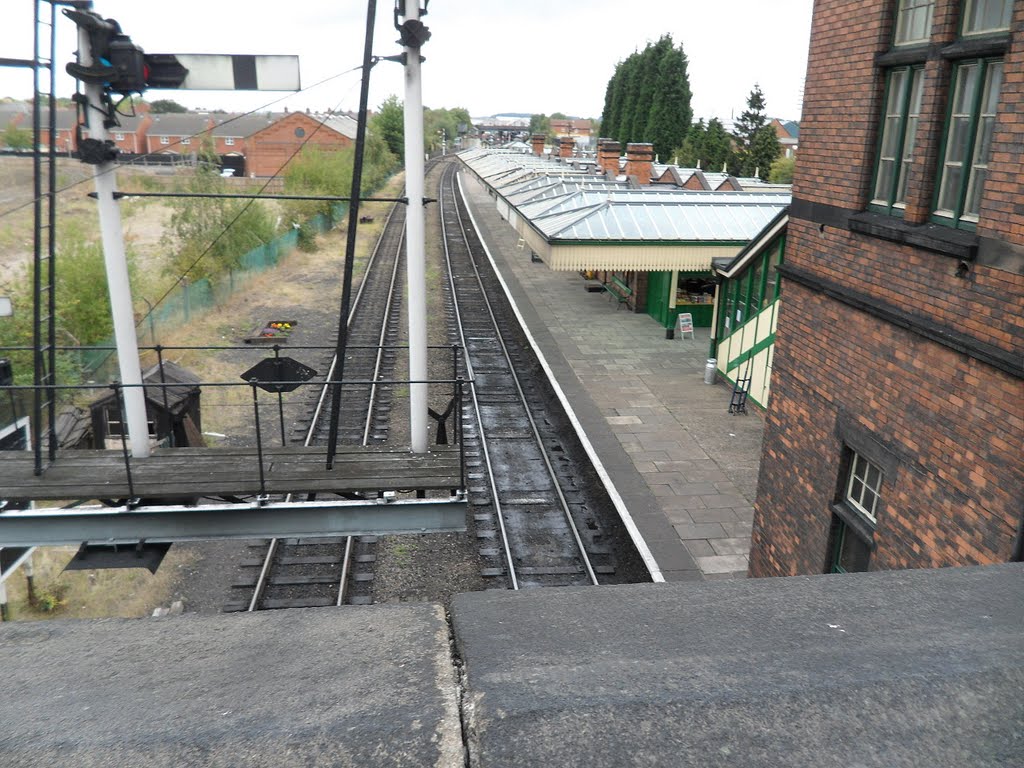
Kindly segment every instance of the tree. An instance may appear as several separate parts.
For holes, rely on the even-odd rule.
[[[239,264],[241,257],[249,251],[273,238],[276,230],[273,221],[261,203],[221,198],[184,198],[171,201],[172,213],[168,230],[161,242],[175,250],[165,271],[176,278],[187,277],[192,280],[204,278],[215,279]],[[181,186],[183,192],[216,193],[225,192],[225,181],[219,176],[219,165],[204,152],[197,167]]]
[[[543,133],[547,136],[551,132],[550,119],[546,114],[533,114],[530,118],[529,130],[531,135]]]
[[[354,145],[335,151],[327,151],[307,145],[288,165],[285,171],[285,193],[303,195],[348,196],[351,190],[355,153]],[[363,196],[367,196],[380,187],[398,164],[384,139],[378,134],[367,134],[364,150],[363,174],[361,187]],[[324,201],[288,201],[284,206],[286,221],[298,226],[300,247],[309,250],[315,247],[315,232],[305,224],[318,214],[334,219],[339,211],[337,204]]]
[[[187,108],[172,100],[168,99],[158,99],[150,103],[150,111],[155,114],[178,113],[183,113],[187,112]]]
[[[687,59],[681,46],[675,46],[670,35],[664,35],[655,44],[648,44],[642,52],[635,52],[618,64],[606,87],[604,107],[601,118],[601,133],[624,144],[632,142],[647,142],[654,145],[654,152],[660,157],[667,158],[674,147],[679,147],[686,137],[692,119],[691,94],[687,72]]]
[[[769,123],[765,112],[766,98],[756,83],[747,100],[747,108],[736,122],[734,131],[737,147],[739,173],[746,176],[758,175],[766,179],[770,171],[770,167],[780,153],[780,147],[775,130]]]
[[[775,129],[770,123],[759,128],[753,136],[750,149],[746,156],[743,171],[746,176],[757,176],[764,180],[768,180],[772,164],[778,159],[781,149]]]
[[[424,110],[424,131],[425,151],[435,151],[439,149],[442,139],[446,141],[449,148],[459,134],[471,124],[471,118],[467,109],[460,107],[451,109],[445,108]],[[459,126],[463,126],[462,131]]]
[[[10,123],[6,127],[2,135],[2,141],[4,145],[10,149],[17,150],[26,150],[32,148],[33,139],[33,135],[31,130],[18,127],[14,123]]]
[[[774,161],[771,165],[768,181],[772,183],[783,184],[792,184],[795,167],[795,158],[791,158],[781,157]]]
[[[698,167],[710,172],[720,172],[724,169],[729,172],[735,172],[737,164],[735,154],[732,148],[732,138],[725,130],[720,120],[713,118],[705,125],[702,119],[693,125],[677,152],[680,165],[692,167]]]
[[[740,151],[748,151],[752,143],[754,134],[768,122],[765,113],[766,100],[758,84],[755,84],[747,99],[747,107],[736,122],[734,129],[734,134],[737,140]]]
[[[384,100],[371,120],[369,126],[371,131],[382,138],[391,152],[400,162],[404,161],[404,105],[395,95],[390,95]]]
[[[662,46],[660,58],[657,64],[657,76],[652,105],[643,134],[646,141],[652,143],[655,155],[667,161],[672,148],[678,146],[686,135],[692,120],[691,93],[687,72],[687,58],[681,46],[673,48],[671,37],[667,35],[658,44]]]
[[[83,225],[65,222],[57,231],[55,300],[57,311],[55,319],[61,346],[69,343],[85,345],[104,343],[112,334],[112,322],[103,252],[98,241],[90,239]],[[33,341],[33,268],[31,264],[3,289],[10,294],[15,311],[11,318],[3,318],[4,345],[32,347]],[[16,385],[30,385],[35,371],[31,351],[13,350],[4,355],[12,360]],[[57,381],[63,384],[77,384],[80,380],[79,362],[74,354],[57,352]],[[128,248],[126,255],[131,283],[135,284],[136,272],[133,252]]]

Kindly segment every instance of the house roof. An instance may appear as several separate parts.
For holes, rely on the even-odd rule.
[[[259,112],[257,113],[231,113],[214,116],[215,124],[211,131],[214,136],[237,138],[245,138],[270,125],[283,117],[285,113]]]
[[[29,127],[31,127],[31,106],[24,101],[0,102],[0,127],[5,127],[12,122],[18,115],[24,115],[28,120]],[[24,128],[25,118],[22,118],[22,126]]]
[[[170,361],[164,361],[162,365],[157,364],[142,372],[142,379],[144,384],[165,384],[169,386],[151,387],[145,387],[146,398],[152,402],[163,406],[165,402],[164,389],[166,393],[166,402],[168,409],[172,410],[199,390],[200,379],[190,371]]]
[[[57,109],[55,113],[57,130],[68,130],[73,129],[76,124],[77,118],[77,110],[73,108]],[[49,118],[49,110],[44,108],[40,110],[40,124],[45,130],[48,126]],[[32,116],[31,109],[22,122],[20,126],[32,130]]]
[[[200,113],[195,114],[189,113],[152,114],[153,121],[148,130],[148,135],[159,136],[193,136],[202,133],[208,129],[211,119],[210,114]]]
[[[74,447],[84,438],[91,428],[91,417],[88,411],[78,406],[69,406],[61,411],[56,418],[54,430],[58,447]]]
[[[669,184],[637,185],[621,180],[610,180],[600,174],[559,174],[560,165],[537,158],[520,158],[479,149],[459,154],[471,170],[520,216],[514,225],[552,270],[613,269],[708,271],[715,257],[732,258],[790,202],[789,190],[740,191],[736,180],[727,174],[706,174],[696,169],[665,168],[674,178],[699,176],[706,189],[689,191]]]

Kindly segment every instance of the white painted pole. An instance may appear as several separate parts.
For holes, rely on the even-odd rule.
[[[116,188],[113,162],[105,162],[94,166],[94,179],[97,196],[101,235],[121,381],[125,386],[123,391],[125,414],[133,458],[143,458],[151,455],[138,348],[120,212],[114,194]],[[88,104],[86,110],[86,124],[91,138],[103,141],[109,138],[109,133],[103,122],[101,86],[97,84],[84,84]],[[91,66],[93,61],[88,32],[79,26],[78,41],[78,59],[83,66]]]
[[[424,148],[420,49],[406,46],[404,121],[404,146],[408,203],[406,217],[406,228],[409,358],[409,380],[421,382],[427,380],[427,327],[425,271]],[[428,384],[410,384],[410,444],[412,452],[423,453],[427,450]],[[419,20],[419,0],[405,0],[405,20]]]

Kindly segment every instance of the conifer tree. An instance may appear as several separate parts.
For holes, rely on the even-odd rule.
[[[675,47],[670,35],[665,35],[654,44],[648,44],[642,52],[635,52],[618,64],[607,85],[601,121],[601,131],[604,136],[615,139],[624,145],[631,142],[648,142],[653,144],[655,153],[667,159],[672,149],[679,146],[687,135],[692,117],[691,94],[687,72],[687,60],[681,46]]]
[[[737,140],[739,152],[745,153],[750,150],[754,134],[768,122],[765,113],[766,100],[759,86],[756,83],[747,100],[747,107],[736,122],[734,128],[734,135]]]
[[[673,48],[671,36],[665,36],[659,42],[661,49],[657,69],[653,100],[643,134],[643,140],[652,143],[655,155],[667,160],[672,148],[678,146],[687,134],[692,120],[691,93],[687,73],[687,59],[681,45]]]

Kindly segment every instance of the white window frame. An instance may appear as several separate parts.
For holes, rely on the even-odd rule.
[[[932,25],[935,0],[900,0],[896,20],[896,28],[894,36],[894,46],[914,45],[926,42],[930,39]],[[915,35],[912,30],[916,27],[920,27],[920,32]]]
[[[236,143],[234,137],[225,137],[224,142],[226,146],[232,146]]]
[[[163,145],[168,145],[169,143],[169,137],[167,136],[160,136],[160,144]]]
[[[189,137],[181,137],[180,142],[183,145],[190,145],[191,143],[191,138]]]
[[[962,23],[962,36],[980,35],[1009,30],[1012,20],[1013,0],[965,0]],[[987,15],[984,11],[996,10],[1001,13],[1001,21],[997,26],[971,28],[972,16],[979,8],[983,8],[980,15],[983,19]]]
[[[115,141],[120,141],[124,140],[125,136],[125,134],[120,132],[116,132],[114,136]]]
[[[965,61],[957,65],[953,79],[953,95],[944,135],[945,148],[936,189],[936,202],[933,216],[940,220],[948,220],[955,225],[960,222],[977,223],[982,189],[987,172],[999,96],[1004,75],[1004,63],[1002,59]],[[954,141],[957,130],[964,134],[964,141],[960,143]]]
[[[852,450],[844,496],[845,502],[868,518],[872,523],[877,523],[876,512],[881,494],[881,487],[884,477],[882,470],[863,456]]]

